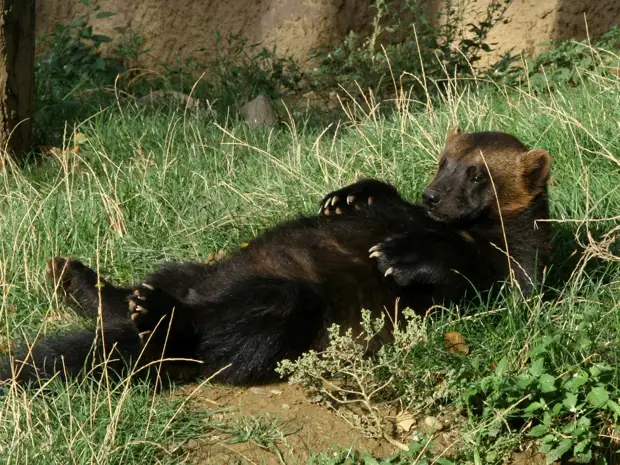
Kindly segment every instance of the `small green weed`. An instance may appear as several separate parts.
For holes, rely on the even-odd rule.
[[[277,419],[266,414],[255,416],[242,415],[229,422],[218,425],[210,425],[215,430],[230,436],[226,441],[232,443],[252,442],[262,448],[267,449],[271,449],[290,435],[295,433],[297,429],[292,430],[286,429],[286,425],[279,425]]]

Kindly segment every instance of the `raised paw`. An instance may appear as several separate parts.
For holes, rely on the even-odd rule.
[[[332,195],[334,196],[328,196],[324,202],[322,201],[319,211],[320,215],[328,216],[333,215],[340,215],[350,209],[354,209],[359,210],[361,207],[358,200],[356,204],[356,197],[352,194],[346,195],[346,201],[337,194]],[[372,196],[367,199],[368,204],[371,206],[375,199]]]
[[[357,182],[341,189],[332,192],[323,198],[320,203],[319,215],[328,216],[346,214],[372,205],[376,202],[396,198],[400,198],[395,188],[388,184],[372,179],[365,179]]]
[[[147,335],[157,327],[167,327],[169,323],[168,317],[175,311],[178,310],[179,305],[174,298],[165,292],[146,283],[143,283],[135,288],[129,299],[128,305],[130,317],[140,332],[141,337]]]

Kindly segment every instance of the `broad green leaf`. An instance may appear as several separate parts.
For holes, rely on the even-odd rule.
[[[587,375],[579,375],[571,379],[567,382],[566,383],[564,387],[569,391],[576,393],[580,387],[587,383],[589,379]]]
[[[529,370],[532,375],[536,377],[538,377],[543,374],[544,370],[544,359],[540,358],[535,360],[534,361]]]
[[[524,412],[529,412],[527,413],[533,412],[537,410],[541,409],[545,406],[539,402],[533,402],[527,406],[524,410]]]
[[[576,444],[573,451],[576,454],[583,452],[586,448],[590,442],[588,439],[580,441]]]
[[[552,392],[556,390],[555,383],[555,378],[552,376],[548,374],[543,374],[542,376],[541,374],[539,381],[540,389],[544,392]]]
[[[507,357],[503,356],[497,364],[495,371],[496,376],[501,377],[507,372],[508,368],[508,361]]]
[[[521,375],[517,377],[517,387],[521,389],[521,390],[525,389],[533,382],[535,378],[533,376],[527,375]]]
[[[563,401],[563,404],[567,409],[572,410],[576,409],[576,405],[578,400],[578,397],[574,394],[570,392],[567,392],[565,398]]]
[[[590,404],[596,408],[602,408],[609,399],[609,395],[607,391],[604,387],[600,386],[599,387],[595,387],[591,389],[590,393],[587,395],[587,399]]]
[[[547,455],[547,462],[555,461],[562,457],[567,452],[573,447],[573,442],[571,438],[566,438],[561,440],[557,447],[551,450]]]
[[[591,463],[592,459],[592,451],[593,450],[589,449],[584,453],[576,453],[574,454],[574,458],[577,463]]]
[[[616,402],[610,399],[609,401],[608,399],[607,405],[614,413],[615,415],[620,416],[620,405]]]
[[[547,433],[549,428],[545,425],[537,425],[532,428],[528,434],[529,436],[536,437],[540,437]]]

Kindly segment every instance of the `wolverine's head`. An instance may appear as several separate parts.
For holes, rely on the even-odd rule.
[[[457,128],[448,135],[436,175],[423,194],[423,204],[429,216],[438,221],[450,223],[474,221],[483,215],[498,216],[500,211],[503,216],[517,215],[529,207],[534,200],[546,193],[551,163],[551,158],[546,151],[538,149],[528,150],[514,137],[508,134],[499,132],[487,132],[461,133]]]

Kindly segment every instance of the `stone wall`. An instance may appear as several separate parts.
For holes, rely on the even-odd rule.
[[[159,63],[172,61],[177,53],[181,58],[194,57],[199,59],[211,51],[216,31],[243,35],[253,42],[261,41],[268,46],[276,45],[279,51],[289,53],[303,61],[310,49],[319,45],[336,41],[350,30],[366,31],[374,14],[373,0],[143,0],[131,2],[124,0],[99,0],[102,9],[118,13],[114,17],[96,20],[94,24],[97,32],[117,37],[129,28],[146,37],[150,55],[142,65],[155,66]],[[591,36],[605,32],[612,24],[620,23],[620,0],[512,0],[503,23],[496,25],[490,36],[490,42],[497,42],[495,54],[510,50],[516,53],[523,52],[528,56],[540,50],[540,44],[552,38],[567,37],[582,38],[586,36],[585,16]],[[37,26],[39,30],[47,30],[57,23],[68,23],[85,8],[78,0],[37,0]],[[492,0],[466,0],[480,11]]]
[[[183,58],[194,57],[199,59],[212,49],[216,31],[225,36],[229,32],[247,37],[251,43],[262,42],[267,46],[276,45],[279,51],[289,53],[299,59],[304,59],[310,49],[319,44],[327,43],[353,29],[359,29],[367,26],[371,0],[142,0],[133,2],[122,0],[99,0],[102,10],[116,12],[117,16],[93,21],[97,32],[116,37],[130,28],[146,38],[150,56],[145,65],[174,60],[176,54]],[[57,23],[68,23],[77,15],[85,11],[85,7],[77,0],[37,0],[37,29],[47,30]]]

